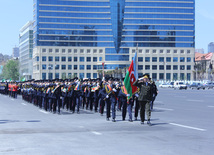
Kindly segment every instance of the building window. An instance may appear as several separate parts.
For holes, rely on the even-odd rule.
[[[190,50],[187,50],[187,54],[190,54],[191,53]]]
[[[66,70],[66,65],[62,65],[61,68],[62,70]]]
[[[157,80],[157,73],[152,73],[152,78],[153,80]]]
[[[178,62],[178,57],[173,57],[173,62]]]
[[[93,65],[93,70],[97,70],[97,65]]]
[[[39,68],[39,65],[37,65],[37,70],[41,70]]]
[[[177,52],[177,50],[174,50],[174,54],[178,53]]]
[[[48,73],[48,79],[51,80],[53,79],[53,73]]]
[[[163,54],[163,50],[160,50],[160,54]]]
[[[145,65],[145,70],[150,70],[150,65]]]
[[[55,53],[59,53],[59,49],[55,49]]]
[[[87,70],[91,70],[91,65],[87,65]]]
[[[171,80],[171,73],[166,73],[166,80]]]
[[[178,80],[178,73],[173,73],[173,80]]]
[[[72,53],[72,50],[70,49],[68,49],[68,53]]]
[[[65,53],[67,51],[64,49],[62,49],[62,53]]]
[[[42,52],[45,53],[46,51],[46,49],[42,49]]]
[[[49,49],[49,53],[52,53],[54,51],[51,49]]]
[[[42,56],[42,61],[45,62],[46,60],[46,56]]]
[[[152,65],[152,70],[157,70],[157,65]]]
[[[173,70],[178,70],[178,65],[173,65]]]
[[[94,48],[93,53],[97,53],[97,49],[95,49]]]
[[[53,70],[53,65],[51,64],[48,65],[48,70]]]
[[[60,78],[65,79],[66,79],[66,73],[62,73],[62,77]]]
[[[149,52],[148,48],[146,51],[147,55]]]
[[[166,68],[166,70],[171,70],[171,65],[167,65]]]
[[[66,61],[66,57],[61,57],[61,61],[64,62]]]
[[[84,57],[80,57],[80,62],[84,62]]]
[[[185,62],[185,57],[180,57],[180,62]]]
[[[42,70],[46,70],[46,65],[44,63],[42,66]]]
[[[77,77],[77,73],[74,73],[74,77]]]
[[[191,79],[191,73],[187,73],[187,80],[190,81]]]
[[[78,66],[76,65],[74,65],[74,70],[77,70],[78,68]]]
[[[39,60],[39,56],[37,56],[36,59],[37,63]]]
[[[138,62],[143,62],[143,57],[138,57]]]
[[[77,49],[74,49],[74,53],[77,53]]]
[[[184,80],[184,73],[180,73],[180,80]]]
[[[150,62],[150,57],[145,57],[145,62]]]
[[[157,62],[157,57],[152,57],[152,62]]]
[[[187,70],[191,70],[191,65],[187,65]]]
[[[84,49],[80,49],[80,53],[84,53]]]
[[[102,57],[99,57],[99,61],[102,61]]]
[[[93,62],[97,62],[97,57],[93,57]]]
[[[77,57],[74,57],[74,62],[77,62]]]
[[[132,49],[132,53],[135,53],[135,49]]]
[[[159,65],[159,70],[164,70],[164,65]]]
[[[156,50],[153,50],[153,54],[157,53],[156,52]]]
[[[55,73],[55,79],[59,79],[59,73]]]
[[[191,57],[187,57],[187,62],[191,62]]]
[[[59,62],[59,57],[55,57],[55,61],[58,62]]]
[[[68,62],[71,62],[72,61],[72,57],[68,57]]]
[[[183,54],[184,54],[184,50],[181,50],[180,53]]]
[[[55,70],[59,70],[59,65],[55,65]]]
[[[185,66],[184,65],[180,65],[180,70],[185,70]]]
[[[87,49],[87,53],[90,53],[90,49]]]
[[[101,49],[100,48],[99,53],[103,53],[103,50]]]
[[[82,79],[84,78],[84,73],[79,73],[79,78]]]
[[[91,78],[91,73],[87,73],[87,78]]]
[[[97,78],[97,73],[93,73],[93,78]]]
[[[140,78],[143,77],[143,73],[138,73],[138,77]]]
[[[46,80],[46,73],[42,73],[42,80]]]
[[[68,79],[71,79],[72,78],[72,74],[70,73],[68,73]]]
[[[159,57],[159,62],[164,62],[164,57]]]
[[[84,65],[80,65],[80,70],[84,70]]]
[[[68,70],[72,70],[72,65],[68,65]]]
[[[142,53],[142,50],[139,50],[139,53]]]
[[[166,62],[171,62],[171,57],[166,57]]]
[[[159,80],[164,80],[164,73],[159,73]]]
[[[167,50],[167,54],[170,54],[170,50]]]
[[[87,62],[91,62],[91,57],[87,57]]]
[[[51,56],[49,56],[48,59],[49,62],[52,62],[53,61],[53,57]]]
[[[138,65],[138,70],[143,70],[143,65]]]

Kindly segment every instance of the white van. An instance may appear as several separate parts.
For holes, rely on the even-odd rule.
[[[178,81],[174,83],[174,87],[175,91],[177,89],[186,89],[187,91],[187,86],[188,85],[184,84],[185,83],[180,81],[179,83]]]

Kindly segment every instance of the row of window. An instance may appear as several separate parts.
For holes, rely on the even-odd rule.
[[[157,66],[159,65],[155,65],[149,66],[151,65],[145,65],[145,68],[143,68],[143,65],[138,65],[138,70],[152,70],[150,69],[155,70],[159,70],[157,69],[162,70],[176,70],[180,69],[181,70],[186,70],[184,69],[189,70],[191,70],[191,65],[186,65],[188,66],[182,65],[178,66],[180,65],[169,65],[163,66],[165,65],[161,65]]]
[[[47,49],[49,50],[45,49],[46,48],[42,49],[42,53],[46,53],[48,51],[49,53],[53,53],[53,49]],[[91,50],[90,49],[84,50],[85,49],[80,49],[79,52],[81,53],[85,53],[86,50],[86,53],[91,53]],[[102,53],[103,53],[103,50],[102,49],[96,50],[98,49],[93,49],[93,53],[99,53],[97,52]],[[60,49],[55,49],[55,51],[54,49],[55,53],[59,53],[60,51]],[[66,49],[61,49],[61,53],[66,53]],[[73,53],[77,53],[79,51],[77,49],[73,49]],[[72,49],[68,49],[67,51],[68,53],[72,53]]]
[[[79,75],[76,73],[72,73],[74,74],[70,73],[66,74],[67,73],[62,73],[60,78],[60,73],[55,73],[55,77],[53,77],[53,73],[47,73],[49,74],[45,73],[42,73],[42,79],[44,80],[48,79],[52,80],[53,78],[58,79],[66,79],[66,78],[70,79],[74,77],[78,77],[82,79],[85,78],[85,75],[87,79],[88,78],[92,78],[91,73],[86,73],[86,76],[84,73],[79,73]],[[93,78],[97,78],[97,73],[93,73]]]
[[[177,74],[179,73],[172,73],[174,74],[168,73],[158,73],[160,74],[156,73],[153,73],[150,75],[153,80],[158,80],[156,79],[163,80],[189,80],[190,82],[191,78],[191,73],[186,73],[188,74],[183,73]],[[141,77],[143,76],[143,73],[139,73],[138,76]],[[159,74],[159,78],[157,77]],[[147,73],[145,74],[150,74],[148,73]]]
[[[51,56],[45,57],[47,56],[42,56],[42,61],[45,62],[48,60],[50,62],[54,62],[52,61],[59,62],[61,60],[63,62],[67,62],[65,61],[72,62],[72,57],[64,57],[54,56],[56,57]],[[78,61],[78,58],[79,58],[79,62],[89,62],[94,61],[92,62],[97,62],[97,59],[99,58],[96,57],[73,57],[73,61],[76,62]],[[39,61],[39,56],[37,56],[36,59],[36,61]],[[102,61],[102,57],[100,57],[99,60]]]
[[[172,57],[174,58],[170,57],[165,57],[167,58],[163,57],[159,57],[159,62],[173,62],[171,61],[176,62],[178,62],[178,60],[181,62],[185,62],[186,59],[186,62],[191,62],[191,57],[186,57],[188,58],[183,57],[177,58],[179,57]],[[152,59],[152,62],[158,62],[158,57],[145,57],[145,62],[150,62],[150,59]],[[143,57],[138,57],[138,62],[143,62]]]

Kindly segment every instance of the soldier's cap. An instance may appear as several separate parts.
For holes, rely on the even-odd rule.
[[[145,78],[148,79],[150,78],[149,74],[144,74],[143,77],[144,80]]]
[[[96,81],[101,81],[101,79],[99,78],[97,78]]]
[[[78,80],[78,77],[75,77],[74,80]]]
[[[92,81],[89,77],[88,81]]]
[[[115,78],[114,81],[119,81],[119,79],[117,78]]]

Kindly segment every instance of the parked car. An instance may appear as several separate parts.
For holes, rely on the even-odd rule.
[[[205,89],[205,86],[203,84],[195,82],[194,82],[190,85],[190,89],[197,89],[197,90],[201,89]]]
[[[172,87],[168,84],[162,84],[158,86],[161,88],[170,88]]]
[[[174,82],[170,82],[170,84],[168,84],[172,87],[169,88],[174,88]]]
[[[183,83],[185,82],[175,82],[174,85],[174,89],[186,89],[187,91],[187,86]]]
[[[211,83],[206,82],[208,83],[204,83],[203,86],[208,89],[213,89],[214,86],[213,83],[209,82]]]

